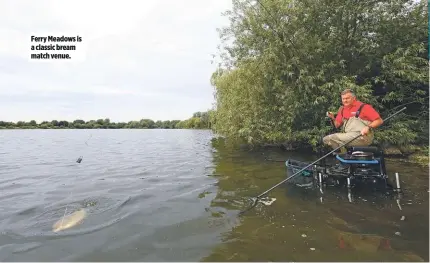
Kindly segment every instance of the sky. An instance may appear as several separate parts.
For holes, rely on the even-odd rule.
[[[113,122],[125,122],[147,118],[155,120],[182,120],[190,118],[194,112],[209,110],[215,101],[213,96],[214,90],[210,83],[211,74],[215,71],[215,63],[211,64],[212,57],[217,51],[217,46],[221,43],[216,29],[228,25],[228,20],[221,13],[231,8],[231,0],[118,0],[64,1],[0,0],[0,121],[41,121],[82,119],[88,121],[92,119],[108,118]],[[31,46],[39,44],[76,45],[76,50],[67,52],[72,58],[68,60],[56,60],[52,59],[38,60],[30,59],[30,54],[46,51],[31,51]],[[82,36],[82,43],[60,42],[55,43],[31,42],[31,36],[44,37],[50,36]],[[59,53],[60,51],[47,51],[50,53]]]

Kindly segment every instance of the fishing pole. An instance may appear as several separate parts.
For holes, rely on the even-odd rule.
[[[401,104],[393,108],[388,111],[389,112],[396,110],[396,109],[401,107],[404,106],[409,105],[415,103],[420,103],[421,101],[417,99],[403,104]],[[426,96],[428,97],[421,98],[424,100],[429,98],[430,96]]]
[[[285,162],[285,160],[281,160],[271,159],[265,158],[266,161],[277,162]]]
[[[241,215],[250,210],[256,206],[259,199],[277,187],[296,176],[306,169],[320,161],[339,149],[350,143],[361,136],[363,136],[360,134],[355,137],[349,141],[339,146],[333,150],[323,156],[317,160],[308,165],[292,175],[288,177],[279,183],[257,196],[257,197],[251,199],[255,199],[254,200],[252,204],[249,208],[245,210],[240,212],[239,215]],[[405,107],[383,120],[383,124],[384,123],[393,117],[406,109],[406,107]]]

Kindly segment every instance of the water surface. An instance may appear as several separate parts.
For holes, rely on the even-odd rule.
[[[405,193],[398,205],[395,198],[357,194],[353,203],[349,202],[343,190],[325,191],[323,197],[315,191],[305,191],[282,186],[270,193],[269,197],[278,199],[269,207],[261,204],[240,218],[237,213],[249,205],[249,198],[259,194],[285,178],[286,172],[284,163],[264,161],[266,156],[281,160],[291,157],[312,161],[317,157],[274,151],[249,152],[244,150],[233,150],[220,143],[211,143],[213,135],[210,131],[198,130],[0,130],[0,260],[5,261],[323,261],[419,261],[428,260],[428,168],[396,162],[388,162],[388,173],[400,172]],[[89,216],[79,225],[58,233],[52,233],[52,225],[63,216],[66,208],[69,213],[85,207]],[[79,155],[83,157],[82,163],[75,162]]]
[[[268,193],[268,197],[277,199],[270,206],[259,204],[240,218],[240,224],[224,234],[223,243],[217,246],[209,256],[205,257],[203,261],[360,261],[429,261],[429,194],[428,167],[422,167],[393,160],[387,162],[387,172],[392,179],[397,171],[400,175],[403,196],[385,195],[381,192],[363,191],[352,192],[352,201],[349,200],[347,189],[327,188],[322,192],[283,185]],[[255,197],[286,178],[287,174],[283,160],[292,159],[311,162],[318,159],[318,156],[279,151],[257,151],[251,152],[231,150],[222,143],[217,143],[218,153],[215,157],[216,167],[215,173],[219,174],[218,193],[213,202],[230,209],[242,209],[247,201],[250,206],[249,197]]]
[[[216,179],[209,176],[213,171],[213,152],[210,142],[212,134],[206,131],[179,130],[2,130],[0,137],[0,261],[174,261],[183,260],[196,261],[208,254],[212,247],[219,242],[219,234],[231,228],[229,220],[213,218],[208,208],[216,190]],[[52,233],[52,225],[63,216],[66,208],[70,212],[86,207],[89,216],[79,225],[59,233]],[[80,156],[84,156],[81,163],[74,162]],[[203,197],[202,192],[213,192]]]

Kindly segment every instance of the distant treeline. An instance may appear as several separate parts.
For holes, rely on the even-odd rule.
[[[155,121],[150,119],[141,119],[140,121],[118,122],[119,123],[111,122],[109,118],[86,121],[78,119],[71,122],[64,120],[59,120],[45,121],[38,123],[34,120],[27,122],[23,121],[11,122],[0,121],[0,129],[210,129],[213,123],[210,119],[210,115],[213,115],[213,111],[209,111],[205,112],[195,112],[192,117],[186,120],[169,120],[163,121],[159,120]]]

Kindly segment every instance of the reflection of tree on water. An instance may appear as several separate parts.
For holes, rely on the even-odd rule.
[[[348,223],[356,229],[349,229],[348,233],[356,243],[360,243],[357,238],[364,239],[370,239],[379,236],[380,242],[387,242],[394,250],[403,251],[410,251],[428,257],[428,224],[424,223],[421,216],[418,216],[420,208],[416,211],[410,207],[398,205],[403,202],[394,195],[385,199],[381,196],[377,196],[373,200],[368,198],[366,199],[357,197],[357,202],[352,203],[343,202],[340,206],[330,205],[329,212],[335,217]],[[331,227],[341,229],[341,228],[328,224]],[[427,231],[423,231],[426,227]],[[409,259],[414,261],[416,259]]]
[[[326,193],[322,204],[316,192],[305,195],[290,195],[288,187],[280,187],[270,193],[268,197],[277,198],[275,202],[268,206],[261,204],[239,218],[236,225],[223,236],[223,243],[216,247],[203,261],[397,261],[422,261],[416,253],[427,258],[424,248],[428,243],[422,234],[418,239],[413,224],[420,219],[407,215],[408,223],[399,220],[405,211],[400,211],[395,200],[390,199],[384,200],[380,199],[349,203],[345,195],[343,200],[334,194]],[[237,218],[238,212],[249,206],[249,198],[257,195],[285,178],[285,168],[282,163],[264,162],[264,158],[260,153],[229,149],[219,142],[213,146],[217,149],[215,156],[215,171],[218,181],[218,191],[215,198],[212,202],[210,210],[220,212],[217,216]],[[401,232],[402,236],[396,236],[395,232]],[[404,238],[410,237],[410,241]]]

